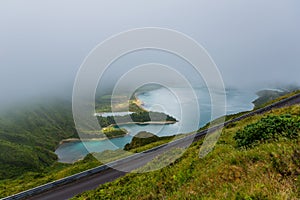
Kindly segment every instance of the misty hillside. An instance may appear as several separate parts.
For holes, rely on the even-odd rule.
[[[74,128],[74,124],[71,111],[71,102],[60,100],[54,100],[51,102],[49,101],[40,103],[35,105],[17,106],[9,111],[1,114],[0,119],[0,179],[15,177],[27,171],[39,171],[44,167],[52,164],[58,159],[54,152],[61,139],[72,137],[76,137],[76,132]]]
[[[38,103],[17,106],[5,113],[1,113],[0,118],[0,160],[1,164],[0,171],[0,197],[3,197],[53,181],[85,170],[101,164],[89,154],[84,160],[71,164],[63,164],[56,161],[57,157],[54,153],[55,148],[62,139],[76,137],[76,132],[74,128],[74,124],[71,111],[71,103],[68,101],[53,99],[52,100],[42,101]],[[144,150],[169,141],[170,137],[166,137],[159,141],[149,141],[154,143],[149,144],[148,140],[136,139],[131,143],[126,146],[130,149],[135,148]],[[244,112],[228,116],[226,120],[239,116]],[[104,152],[103,157],[111,157],[113,152]],[[300,92],[298,91],[279,98],[285,98]],[[280,111],[280,113],[290,113],[289,109]],[[242,127],[245,125],[239,126],[235,123],[232,127]],[[293,114],[297,111],[298,107],[295,107]],[[137,149],[131,151],[136,152]],[[118,154],[117,150],[115,153]]]

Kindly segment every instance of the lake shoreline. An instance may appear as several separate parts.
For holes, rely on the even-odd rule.
[[[115,124],[112,124],[108,127],[111,127],[121,125],[129,125],[133,124],[142,125],[158,125],[173,124],[178,122],[177,120],[175,121],[155,121],[139,122],[127,122]]]
[[[94,138],[93,137],[84,139],[78,138],[69,138],[61,140],[57,146],[55,151],[60,148],[62,144],[68,144],[72,145],[72,143],[85,142],[101,141],[105,141],[111,139],[119,138],[123,138],[130,134],[127,130],[127,134],[108,137]],[[123,126],[130,125],[138,125],[142,126],[151,125],[170,125],[174,124],[178,122],[176,119],[173,121],[168,120],[156,121],[136,122],[132,121],[115,124],[112,124],[106,127],[103,128],[106,128],[120,126],[125,125]],[[145,107],[144,109],[144,102],[140,99],[138,97],[139,94],[136,93],[130,101],[130,103],[135,105],[135,106],[139,108],[137,109],[142,111],[149,112]],[[101,114],[108,114],[110,113],[100,111],[94,114],[96,116],[101,116]],[[117,112],[115,113],[112,113],[112,117],[115,114],[117,115]],[[82,159],[83,158],[79,158],[78,160]]]
[[[143,107],[144,103],[144,102],[137,97],[137,94],[134,94],[134,100],[131,102],[133,103],[137,106],[142,110],[149,112],[148,110]]]
[[[98,141],[106,140],[106,138],[94,138],[88,139],[72,138],[67,138],[69,139],[64,139],[59,142],[59,146],[60,145],[67,143],[77,142],[92,141],[96,141],[100,140]]]
[[[95,138],[82,139],[78,138],[72,138],[64,139],[60,141],[58,147],[55,149],[58,149],[60,145],[68,143],[79,142],[94,141],[102,141],[111,139],[124,137],[128,135],[128,133],[127,133],[124,135],[111,137]]]
[[[134,122],[127,120],[123,120],[124,123],[114,124],[110,125],[119,126],[119,128],[124,128],[129,131],[129,136],[122,136],[115,139],[117,140],[112,139],[112,143],[121,148],[125,145],[130,142],[130,138],[139,132],[143,130],[150,132],[153,130],[154,133],[157,129],[156,126],[161,127],[159,126],[164,126],[163,133],[159,136],[167,136],[171,133],[175,134],[179,127],[183,126],[181,133],[189,133],[189,124],[183,125],[181,124],[177,126],[176,119],[168,121],[164,118],[160,118],[163,120],[152,121],[148,119],[150,121],[144,122]],[[172,115],[176,115],[177,109],[173,109],[170,107],[171,101],[167,101],[172,97],[167,90],[158,90],[160,91],[151,92],[148,94],[140,93],[136,93],[131,97],[130,103],[133,109],[138,111],[140,106],[144,110],[147,110],[144,107],[148,108],[149,112],[151,112],[151,105],[160,104],[166,106],[168,112]],[[64,156],[64,160],[68,160],[68,156],[72,159],[76,157],[76,151],[80,151],[79,155],[81,153],[81,146],[76,143],[77,142],[83,141],[77,138],[70,138],[61,142],[62,143],[75,142],[65,145],[61,146],[62,151],[61,155]],[[250,106],[244,106],[244,101],[236,98],[242,94],[238,91],[232,90],[230,94],[232,105],[235,106],[231,108],[229,103],[229,108],[232,109],[236,108],[234,111],[245,110]],[[91,133],[91,139],[87,139],[84,141],[91,141],[91,145],[95,144],[99,145],[97,147],[93,146],[90,148],[94,148],[93,152],[101,152],[105,147],[106,143],[110,143],[109,142],[108,138],[97,138],[93,139],[93,135]],[[206,118],[206,112],[203,112],[204,117],[201,118],[205,122]],[[119,113],[112,113],[113,116],[117,116]],[[244,96],[248,99],[248,92]],[[105,110],[98,110],[100,114],[100,112]],[[206,104],[202,106],[205,108]],[[83,147],[82,152],[85,151]],[[181,93],[181,90],[177,91]],[[255,95],[251,95],[251,99],[252,97]],[[199,93],[203,92],[201,90]],[[237,109],[236,106],[239,105]],[[234,112],[231,111],[227,113]],[[253,104],[250,105],[253,107]],[[109,127],[109,124],[106,126]],[[204,124],[200,126],[204,126]],[[111,144],[107,145],[110,146]],[[97,135],[94,136],[97,137]],[[86,143],[89,144],[89,142]]]
[[[117,136],[108,138],[109,137],[103,138],[92,138],[86,139],[74,138],[70,138],[64,139],[60,141],[58,146],[67,143],[77,142],[92,141],[101,141],[116,138],[123,137],[127,135],[128,135],[128,133],[126,134],[121,136]],[[129,125],[133,124],[142,125],[164,125],[173,124],[179,121],[150,121],[148,122],[128,122],[116,124],[113,124],[108,127],[111,127],[121,125]],[[57,146],[56,150],[58,148]]]

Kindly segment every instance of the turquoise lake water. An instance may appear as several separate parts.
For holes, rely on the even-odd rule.
[[[172,88],[173,92],[174,92],[181,97],[180,104],[176,98],[176,95],[166,88],[161,88],[159,89],[153,90],[140,93],[136,96],[143,102],[143,107],[148,110],[163,112],[173,116],[180,121],[178,123],[166,125],[137,125],[133,124],[129,125],[122,125],[119,127],[127,129],[130,134],[124,137],[107,140],[98,141],[92,140],[90,141],[65,143],[59,146],[55,152],[58,156],[60,162],[71,163],[82,158],[90,152],[101,152],[105,150],[113,150],[124,147],[128,143],[129,143],[134,135],[141,131],[147,131],[155,134],[159,136],[173,135],[175,134],[191,132],[204,125],[211,120],[211,114],[210,97],[208,91],[204,88],[195,89],[196,99],[192,98],[185,94],[186,88]],[[254,91],[246,90],[232,90],[226,90],[226,113],[231,114],[252,109],[253,107],[252,101],[257,97]],[[197,112],[193,106],[196,100],[199,105],[200,114],[199,123],[195,124],[195,112]]]

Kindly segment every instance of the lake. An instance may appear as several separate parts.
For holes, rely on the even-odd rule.
[[[81,142],[81,141],[65,143],[58,147],[55,152],[58,156],[60,162],[71,163],[82,158],[90,152],[101,152],[105,150],[113,150],[124,147],[128,143],[129,143],[134,135],[141,131],[147,131],[160,136],[165,136],[183,133],[187,133],[195,130],[210,121],[211,114],[210,97],[206,88],[199,88],[195,89],[196,99],[191,98],[187,95],[185,95],[186,89],[184,88],[172,88],[173,92],[181,96],[180,105],[174,94],[169,90],[165,88],[160,88],[154,90],[141,92],[136,95],[143,103],[143,107],[148,110],[162,112],[173,116],[180,121],[178,123],[165,125],[155,125],[151,124],[147,125],[138,125],[134,124],[126,125],[120,125],[121,128],[125,128],[130,133],[127,136],[108,140],[94,140]],[[248,90],[226,89],[226,110],[227,114],[231,114],[252,109],[253,107],[252,101],[256,98],[255,91]],[[194,104],[196,100],[199,105],[200,113],[199,124],[195,125],[195,108],[190,106]],[[123,112],[118,115],[128,114]],[[109,116],[109,112],[103,115]],[[117,115],[119,114],[114,112],[113,115]],[[183,109],[185,114],[182,114]]]

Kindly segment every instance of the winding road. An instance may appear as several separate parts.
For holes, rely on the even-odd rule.
[[[143,166],[157,156],[176,147],[188,147],[191,142],[199,140],[208,133],[213,132],[229,124],[230,123],[238,121],[247,117],[266,112],[272,109],[296,104],[300,104],[300,94],[291,97],[257,110],[250,112],[226,122],[224,124],[218,125],[206,130],[201,131],[175,141],[146,151],[114,162],[108,165],[112,167],[105,166],[101,166],[57,181],[8,197],[4,198],[5,200],[12,199],[23,199],[36,200],[40,199],[45,200],[58,200],[67,199],[72,197],[85,191],[95,189],[101,184],[112,181],[126,174],[123,170],[129,172],[142,166]],[[116,170],[115,168],[122,169],[123,171]]]

